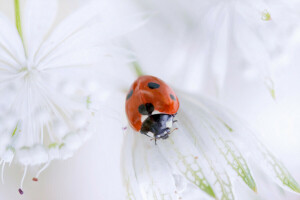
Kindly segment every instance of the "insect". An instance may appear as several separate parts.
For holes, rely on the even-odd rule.
[[[146,76],[140,76],[132,85],[126,97],[126,112],[129,123],[133,129],[137,131],[150,137],[155,139],[155,145],[157,139],[167,139],[170,133],[176,129],[171,130],[173,123],[177,121],[174,118],[179,108],[179,102],[177,97],[174,91],[163,81],[157,77],[145,75]]]

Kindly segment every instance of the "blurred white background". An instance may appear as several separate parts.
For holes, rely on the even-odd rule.
[[[218,101],[229,108],[246,121],[261,134],[261,138],[274,153],[282,160],[298,182],[300,182],[300,122],[300,83],[299,79],[300,71],[300,28],[299,24],[300,4],[296,1],[285,1],[275,0],[271,1],[221,0],[206,1],[202,0],[185,1],[181,0],[125,0],[124,9],[132,9],[131,12],[145,13],[147,17],[146,22],[135,30],[125,35],[116,43],[129,50],[131,58],[137,61],[145,73],[158,76],[177,89],[208,96]],[[40,177],[40,181],[36,183],[31,181],[30,177],[34,175],[34,169],[25,181],[25,194],[21,197],[17,191],[23,169],[19,166],[14,164],[5,170],[5,184],[0,184],[0,199],[49,200],[80,200],[84,199],[95,200],[106,199],[119,200],[124,199],[120,168],[120,154],[122,143],[122,127],[126,125],[126,119],[124,111],[124,104],[125,94],[121,91],[127,89],[135,78],[133,69],[130,64],[126,63],[117,67],[113,74],[108,70],[112,77],[107,84],[111,81],[118,82],[117,86],[105,104],[108,108],[102,110],[102,115],[99,119],[98,129],[91,139],[86,142],[71,159],[63,161],[53,161],[50,166]],[[62,0],[60,4],[58,16],[62,18],[88,2],[80,1]],[[13,2],[2,0],[0,6],[1,11],[13,19]],[[285,199],[300,199],[297,195],[287,193]],[[247,193],[247,187],[240,190]],[[263,192],[258,185],[258,193]]]

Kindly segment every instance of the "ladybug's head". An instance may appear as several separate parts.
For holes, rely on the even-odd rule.
[[[140,130],[141,133],[153,138],[156,140],[159,139],[167,139],[172,131],[171,130],[172,127],[174,122],[175,122],[174,118],[176,114],[172,115],[168,114],[152,114],[154,115],[149,115],[145,120],[142,125],[141,132]]]

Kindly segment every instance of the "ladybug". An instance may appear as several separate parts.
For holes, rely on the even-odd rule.
[[[177,97],[175,93],[165,82],[158,78],[153,76],[145,75],[135,80],[130,89],[126,97],[126,113],[129,123],[134,130],[146,135],[150,137],[155,139],[155,144],[157,139],[167,139],[172,131],[171,130],[173,123],[177,121],[174,118],[179,108],[179,102]]]

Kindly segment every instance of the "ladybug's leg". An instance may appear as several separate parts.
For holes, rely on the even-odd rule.
[[[157,145],[156,141],[157,141],[158,138],[151,138],[150,141],[154,140],[155,141],[155,145]]]
[[[170,132],[170,128],[163,128],[165,129],[160,129],[160,130],[155,136],[156,139],[167,139]]]

